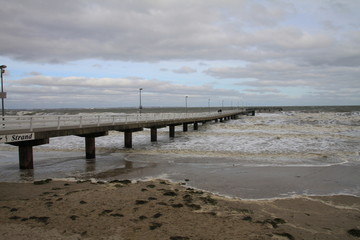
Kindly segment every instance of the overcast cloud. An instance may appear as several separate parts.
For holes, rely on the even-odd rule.
[[[8,95],[7,106],[15,108],[26,107],[99,107],[136,106],[138,88],[144,88],[145,106],[157,106],[161,105],[182,106],[185,94],[194,107],[205,105],[211,96],[217,104],[222,101],[258,105],[309,105],[360,104],[360,13],[360,0],[303,0],[299,1],[283,0],[266,1],[262,0],[103,0],[65,0],[61,1],[49,0],[0,0],[0,31],[0,64],[8,65],[5,78]],[[32,99],[24,102],[28,95]]]

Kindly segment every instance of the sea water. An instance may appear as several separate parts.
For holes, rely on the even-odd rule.
[[[238,119],[224,122],[200,124],[199,129],[195,132],[189,124],[189,131],[183,132],[181,127],[176,127],[175,139],[169,138],[169,128],[158,129],[158,142],[150,143],[150,130],[133,133],[133,149],[125,149],[123,132],[109,132],[108,136],[96,138],[97,158],[90,160],[84,159],[84,138],[73,136],[50,138],[50,144],[34,147],[34,170],[18,170],[17,148],[4,144],[0,145],[0,181],[24,181],[45,178],[88,179],[92,178],[102,180],[125,179],[142,179],[162,178],[183,183],[189,186],[228,196],[252,199],[280,197],[287,197],[297,195],[318,195],[347,194],[360,196],[360,107],[303,107],[299,108],[284,108],[280,111],[268,113],[258,113],[254,116],[242,116]],[[101,113],[97,110],[85,110],[71,111],[66,109],[56,113],[49,111],[18,111],[13,114],[62,114],[66,113],[77,114],[87,112],[87,114],[128,113],[124,110],[104,109]],[[184,109],[152,109],[151,111],[169,111],[180,112]],[[208,109],[193,109],[190,111],[207,111]]]

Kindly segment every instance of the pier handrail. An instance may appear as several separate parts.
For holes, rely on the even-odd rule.
[[[149,122],[167,120],[177,120],[181,119],[185,121],[190,121],[197,118],[204,117],[221,116],[219,115],[235,113],[240,111],[231,110],[227,111],[224,111],[220,113],[216,112],[185,113],[153,113],[131,114],[106,114],[102,115],[94,114],[64,115],[44,115],[22,116],[5,116],[0,119],[0,133],[3,131],[20,130],[24,130],[32,132],[36,129],[49,128],[61,129],[65,127],[80,128],[87,126],[113,125],[118,124],[128,124],[142,122]]]

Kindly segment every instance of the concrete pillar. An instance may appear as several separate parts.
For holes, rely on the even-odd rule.
[[[194,122],[193,128],[195,129],[193,130],[198,130],[198,122]]]
[[[175,125],[169,125],[169,136],[170,138],[174,138],[175,136]]]
[[[153,127],[152,129],[151,127],[151,142],[156,142],[157,140],[157,128]]]
[[[86,159],[94,159],[96,156],[95,139],[95,137],[85,137],[85,145]]]
[[[25,146],[19,146],[19,168],[22,169],[33,169],[33,146],[29,146],[23,145]]]
[[[188,124],[187,123],[183,123],[183,132],[187,132],[188,130]]]
[[[124,134],[124,142],[125,148],[132,148],[132,132],[130,131],[125,131]]]
[[[217,119],[214,120],[216,124],[218,121],[218,119]]]
[[[39,139],[26,141],[14,142],[8,144],[15,146],[18,146],[19,158],[19,168],[22,169],[32,169],[34,168],[33,163],[33,146],[43,145],[44,144],[48,144],[50,139],[46,138],[48,139]]]
[[[85,138],[85,151],[86,159],[95,159],[96,157],[96,149],[95,138],[108,135],[108,131],[103,131],[105,132],[97,132],[86,134],[76,135]]]

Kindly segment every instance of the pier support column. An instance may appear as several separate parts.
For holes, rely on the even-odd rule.
[[[86,159],[92,159],[96,158],[96,149],[95,138],[108,135],[108,131],[104,131],[106,132],[100,132],[85,134],[79,135],[77,136],[84,137],[85,139],[85,151]]]
[[[218,121],[218,119],[215,119],[214,122],[217,123]]]
[[[193,128],[195,129],[193,130],[198,130],[198,122],[194,122]]]
[[[187,132],[188,130],[188,124],[187,123],[183,123],[183,132]]]
[[[33,146],[44,145],[42,144],[47,144],[49,143],[49,139],[37,139],[35,140],[25,141],[9,143],[9,144],[14,146],[18,146],[19,156],[19,168],[22,169],[32,169],[34,168],[33,163]]]
[[[85,140],[85,145],[86,159],[94,159],[96,156],[95,139],[95,137],[86,137]]]
[[[151,127],[151,142],[156,142],[157,140],[157,128],[153,127],[152,129]]]
[[[175,125],[169,125],[169,136],[170,138],[174,138],[175,136]]]
[[[134,129],[122,130],[120,131],[123,132],[124,132],[124,147],[127,148],[132,148],[132,133],[134,132],[141,131],[144,129],[142,128],[132,128]]]
[[[132,148],[132,132],[130,131],[125,131],[124,134],[124,144],[125,148]]]

